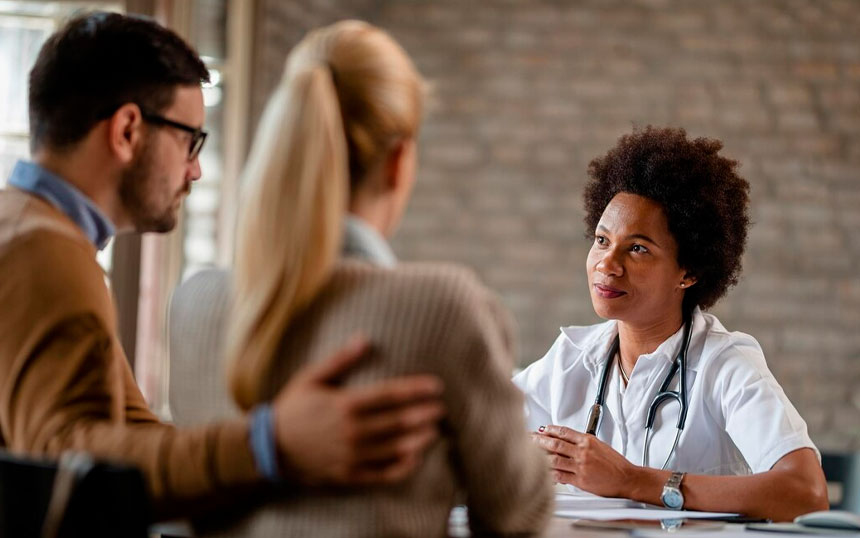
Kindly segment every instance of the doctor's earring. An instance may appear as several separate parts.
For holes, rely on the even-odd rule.
[[[682,288],[686,287],[686,283],[682,282],[680,283],[680,287],[682,287]]]

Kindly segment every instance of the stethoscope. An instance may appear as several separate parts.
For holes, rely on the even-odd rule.
[[[658,409],[666,400],[676,400],[679,404],[680,408],[673,445],[661,469],[666,469],[668,463],[676,449],[685,424],[687,412],[687,388],[686,375],[687,355],[692,333],[692,316],[686,316],[680,352],[672,363],[660,388],[649,406],[646,422],[646,434],[643,452],[643,465],[647,465],[649,460],[649,446]],[[616,336],[608,353],[603,368],[596,398],[587,418],[586,433],[596,435],[602,418],[605,401],[605,394],[612,364],[620,348],[620,337]],[[679,372],[679,390],[668,390],[673,379]]]

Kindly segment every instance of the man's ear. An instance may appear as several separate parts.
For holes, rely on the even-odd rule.
[[[110,150],[121,163],[127,164],[133,161],[138,147],[142,144],[143,136],[143,118],[139,106],[134,103],[126,103],[117,109],[108,120],[108,143]]]

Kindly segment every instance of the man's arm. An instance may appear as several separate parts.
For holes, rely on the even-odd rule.
[[[230,497],[238,490],[259,489],[264,482],[250,448],[248,418],[240,418],[203,427],[180,429],[159,422],[148,412],[113,329],[113,309],[99,268],[82,246],[63,237],[45,234],[18,242],[4,252],[0,265],[6,280],[0,283],[0,304],[12,305],[0,317],[0,435],[13,451],[54,456],[67,449],[86,450],[98,458],[133,464],[143,471],[158,517],[185,515],[213,508],[219,499]],[[287,385],[274,403],[275,431],[279,433],[278,449],[289,464],[283,466],[285,480],[341,483],[395,480],[407,474],[435,432],[440,403],[427,395],[439,392],[438,381],[415,379],[359,389],[337,390],[326,382],[364,354],[365,344],[359,344],[327,361],[310,366]],[[377,453],[390,454],[393,449],[399,453],[378,466],[372,463]]]
[[[193,514],[219,502],[238,489],[258,488],[262,481],[250,448],[247,418],[184,430],[156,422],[126,422],[122,378],[130,374],[124,361],[118,364],[110,359],[111,339],[94,318],[86,316],[68,320],[50,333],[4,395],[3,424],[13,450],[55,456],[67,449],[85,450],[102,459],[134,464],[144,472],[158,518]],[[283,390],[273,405],[278,446],[286,482],[357,484],[393,482],[406,477],[416,466],[425,447],[437,436],[437,423],[443,409],[438,399],[442,384],[430,375],[388,381],[368,387],[337,389],[326,384],[365,354],[366,342],[357,341],[326,361],[306,367]]]
[[[9,376],[0,395],[0,421],[10,449],[18,452],[56,456],[68,449],[87,451],[97,458],[135,465],[144,473],[157,518],[184,515],[200,509],[237,488],[250,487],[261,482],[248,446],[246,418],[199,428],[182,430],[157,422],[128,422],[125,415],[126,389],[138,390],[133,384],[126,386],[123,379],[131,374],[124,360],[113,356],[113,341],[94,316],[83,315],[64,320],[43,337],[27,358],[5,372]]]

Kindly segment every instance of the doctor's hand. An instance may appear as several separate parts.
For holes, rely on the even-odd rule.
[[[570,484],[594,494],[606,497],[626,497],[630,495],[626,488],[637,467],[608,445],[592,435],[582,433],[562,426],[548,425],[540,428],[533,436],[533,441],[548,453],[553,478],[557,483]]]
[[[425,449],[438,437],[438,424],[445,411],[441,401],[442,383],[436,376],[422,375],[389,379],[372,385],[339,387],[336,382],[370,351],[369,342],[363,338],[353,338],[352,342],[326,360],[307,365],[293,376],[272,402],[276,444],[279,454],[279,467],[286,478],[309,484],[332,484],[355,485],[393,483],[403,479],[415,470]]]

